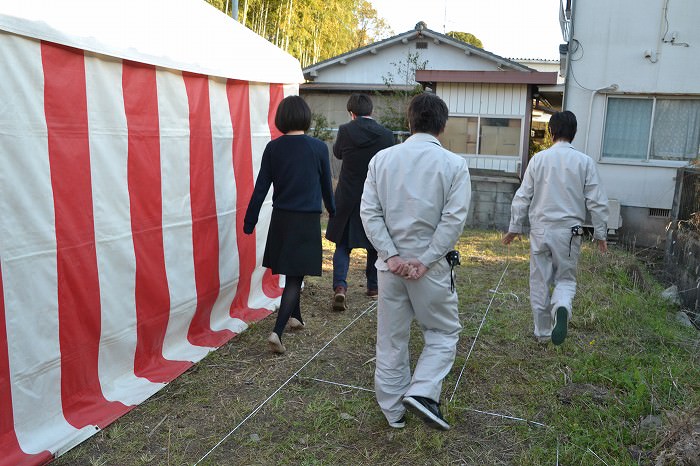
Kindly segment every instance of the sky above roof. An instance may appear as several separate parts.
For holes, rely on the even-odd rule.
[[[485,50],[507,58],[552,59],[559,59],[558,47],[563,41],[559,21],[559,0],[369,0],[380,15],[385,19],[397,34],[413,29],[416,23],[423,20],[429,29],[439,32],[459,31],[471,33],[481,40]]]

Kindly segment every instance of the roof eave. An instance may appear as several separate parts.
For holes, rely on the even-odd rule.
[[[501,66],[515,70],[526,71],[535,71],[534,69],[474,46],[429,29],[418,30],[410,30],[375,43],[356,49],[309,66],[303,69],[304,77],[308,80],[313,80],[321,69],[338,64],[345,64],[352,59],[368,53],[377,53],[380,49],[388,47],[399,42],[405,42],[423,37],[443,42],[448,43],[463,50],[469,55],[473,54],[480,57],[496,63]]]
[[[556,84],[557,76],[557,72],[541,72],[533,71],[529,72],[517,71],[466,71],[444,70],[418,70],[416,73],[416,81],[420,83],[438,83],[442,82],[465,83],[482,83],[515,84],[552,85]]]

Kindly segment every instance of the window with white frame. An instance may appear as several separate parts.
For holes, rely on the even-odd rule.
[[[641,161],[652,160],[669,161],[687,161],[700,156],[700,99],[653,97],[612,97],[608,98],[603,140],[602,157]]]
[[[512,156],[520,156],[521,132],[522,120],[517,118],[463,116],[454,116],[450,115],[444,133],[438,137],[443,146],[452,152],[464,154]]]

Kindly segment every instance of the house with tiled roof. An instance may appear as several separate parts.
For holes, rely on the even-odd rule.
[[[527,164],[533,102],[540,85],[557,85],[557,72],[543,72],[432,30],[428,29],[425,23],[419,21],[414,29],[312,65],[302,69],[307,83],[300,85],[300,92],[315,112],[325,116],[333,128],[350,120],[345,107],[348,96],[355,91],[371,93],[375,102],[375,115],[381,122],[393,92],[414,89],[417,83],[441,96],[450,109],[450,118],[445,132],[440,138],[444,146],[468,159],[471,167],[521,174]]]
[[[396,111],[396,92],[414,90],[418,85],[441,96],[448,106],[450,114],[446,130],[439,138],[443,146],[467,159],[472,173],[473,194],[468,223],[472,226],[491,228],[507,228],[510,214],[510,202],[527,163],[533,111],[538,101],[538,86],[557,85],[557,71],[544,72],[429,29],[420,21],[414,29],[303,68],[306,83],[300,85],[300,93],[307,101],[314,112],[325,116],[332,128],[349,121],[346,105],[347,97],[354,92],[365,92],[371,94],[375,104],[374,117],[382,121],[387,112]],[[335,160],[335,169],[339,168],[339,162]]]

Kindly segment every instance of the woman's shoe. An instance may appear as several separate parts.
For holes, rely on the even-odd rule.
[[[285,353],[286,349],[282,343],[278,335],[273,331],[267,339],[269,350],[274,353],[281,354]]]
[[[305,328],[305,324],[303,323],[299,320],[293,317],[290,317],[287,324],[288,329],[291,330],[295,331],[302,330]]]

